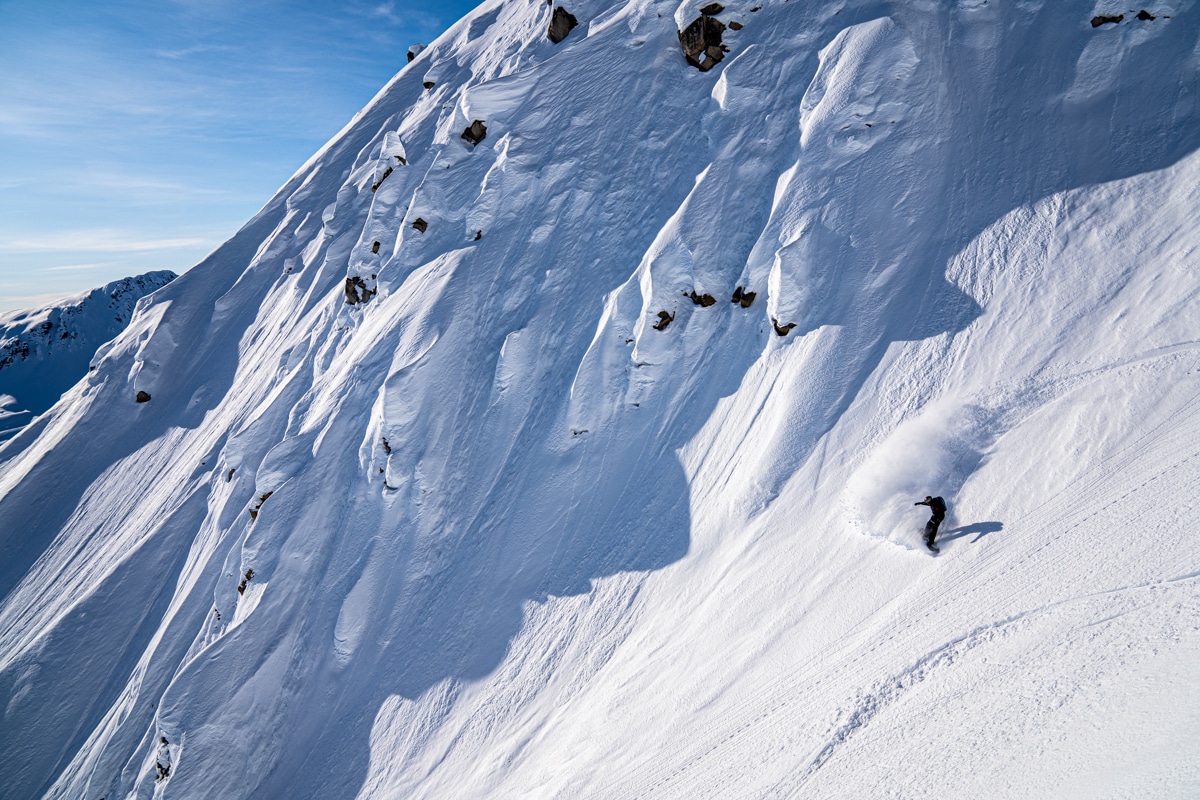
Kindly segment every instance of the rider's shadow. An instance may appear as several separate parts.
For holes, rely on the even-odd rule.
[[[938,538],[943,542],[975,534],[975,538],[970,543],[975,543],[984,536],[1003,530],[1003,523],[998,521],[987,521],[974,523],[956,528],[946,532]]]

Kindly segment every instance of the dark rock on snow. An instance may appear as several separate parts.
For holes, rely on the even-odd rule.
[[[382,174],[378,180],[372,184],[371,189],[373,193],[380,187],[384,180],[392,174],[393,168],[389,166]]]
[[[428,223],[422,218],[417,218],[413,223],[412,227],[422,233],[426,232],[428,228]]]
[[[139,390],[136,395],[135,399],[137,403],[143,403],[148,402],[151,398],[150,394],[143,390]]]
[[[787,323],[786,325],[782,325],[774,318],[771,319],[776,333],[780,336],[787,336],[791,329],[796,328],[796,323]]]
[[[486,137],[487,131],[486,125],[480,120],[474,120],[463,132],[461,136],[473,145],[476,145]]]
[[[664,330],[674,319],[676,315],[668,313],[666,310],[661,310],[658,314],[659,322],[653,325],[653,328],[660,331]]]
[[[368,302],[377,292],[368,288],[364,280],[361,277],[355,276],[346,278],[344,289],[346,303],[350,305]]]
[[[243,594],[250,580],[254,578],[254,573],[253,569],[247,569],[237,589],[239,596]],[[256,516],[256,510],[252,510],[251,513],[252,517]],[[269,493],[262,498],[265,500]]]
[[[1124,19],[1124,14],[1112,16],[1104,15],[1097,15],[1091,19],[1091,26],[1094,28],[1105,24],[1112,23],[1114,24],[1119,23]]]
[[[721,61],[728,49],[721,43],[725,25],[714,17],[703,14],[687,26],[678,36],[687,61],[701,71],[707,71]]]
[[[561,6],[554,8],[554,9],[547,33],[548,37],[552,42],[557,44],[564,40],[572,29],[578,25],[578,19]]]

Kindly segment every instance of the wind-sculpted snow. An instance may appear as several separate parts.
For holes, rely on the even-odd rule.
[[[1014,722],[1018,705],[1066,731],[1056,753],[1082,775],[1121,744],[1091,731],[1164,714],[1192,742],[1185,670],[1200,638],[1190,625],[1197,507],[1180,499],[1196,480],[1196,371],[1197,43],[1190,2],[1157,17],[1093,29],[1080,9],[1045,3],[735,3],[720,12],[728,54],[706,73],[685,61],[677,34],[700,10],[677,2],[582,0],[567,7],[580,24],[559,44],[547,39],[551,5],[489,1],[420,53],[225,246],[153,296],[63,401],[0,449],[0,779],[14,797],[701,797],[947,795],[940,770],[907,771],[902,785],[856,782],[855,758],[880,759],[876,730],[889,730],[899,762],[971,757],[981,789],[1002,797],[1043,791],[1060,763],[1041,756],[1039,732],[1012,727],[956,736],[955,708]],[[1103,713],[1069,703],[1010,704],[1014,689],[1042,699],[1084,661]],[[931,492],[951,501],[939,559],[913,551],[925,518],[911,503]],[[1119,669],[1171,676],[1138,704],[1116,703]],[[1186,793],[1198,776],[1183,754],[1130,772],[1170,770],[1164,793]],[[960,687],[929,716],[932,678]],[[1124,646],[1155,647],[1157,661],[1107,657]],[[162,737],[171,774],[155,781]],[[992,652],[1014,667],[991,672]]]

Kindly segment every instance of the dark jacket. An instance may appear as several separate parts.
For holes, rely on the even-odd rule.
[[[927,500],[918,502],[913,505],[925,505],[930,507],[933,517],[940,520],[944,518],[947,510],[946,505],[942,497],[933,497]]]

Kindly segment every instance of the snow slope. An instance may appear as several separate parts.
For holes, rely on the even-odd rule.
[[[122,279],[40,309],[0,313],[0,441],[9,438],[32,418],[50,408],[67,389],[86,374],[89,360],[99,346],[111,339],[128,324],[138,300],[176,277],[172,271],[159,271]]]
[[[1035,2],[734,2],[719,14],[729,54],[708,73],[685,63],[676,32],[697,16],[695,3],[585,0],[568,7],[581,24],[558,46],[545,39],[550,5],[487,1],[416,58],[231,241],[141,305],[128,329],[96,355],[96,370],[0,450],[0,782],[13,797],[1189,797],[1200,792],[1198,524],[1200,369],[1196,209],[1200,204],[1199,33],[1194,2],[1163,2],[1146,21],[1123,9]],[[937,559],[918,546],[925,493],[950,500]],[[160,736],[169,742],[171,776],[154,781]],[[474,147],[459,134],[478,119],[488,132]],[[757,294],[749,308],[729,301],[736,286]],[[1093,15],[1122,12],[1121,22],[1092,27]]]

